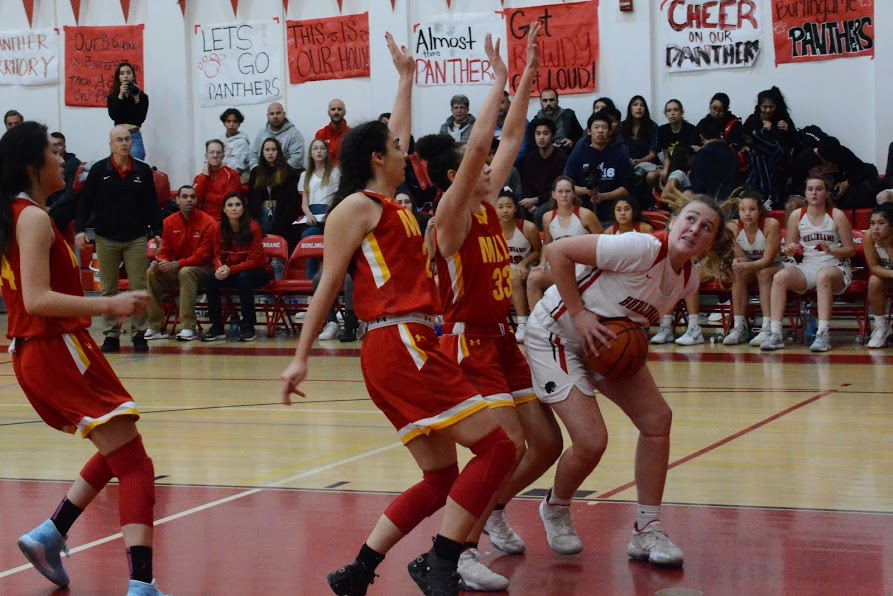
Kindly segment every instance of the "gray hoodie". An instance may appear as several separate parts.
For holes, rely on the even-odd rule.
[[[467,144],[476,118],[473,115],[469,114],[465,123],[461,128],[457,129],[454,126],[454,122],[452,116],[448,117],[444,124],[441,127],[439,133],[452,136],[455,141],[460,144],[463,145]]]
[[[231,168],[236,171],[241,175],[247,175],[250,171],[251,144],[247,135],[240,131],[231,137],[225,137],[223,141],[225,153],[223,164]]]
[[[294,168],[301,170],[304,168],[304,151],[305,143],[303,135],[287,118],[279,132],[273,132],[268,122],[256,137],[251,149],[251,153],[249,161],[251,169],[257,166],[260,158],[261,145],[268,138],[274,138],[278,140],[282,147],[283,152],[288,164]]]

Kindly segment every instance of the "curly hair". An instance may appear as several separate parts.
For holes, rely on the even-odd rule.
[[[348,196],[363,189],[373,177],[371,159],[374,153],[386,154],[389,130],[386,125],[378,121],[369,121],[356,126],[345,136],[339,149],[339,156],[341,163],[341,176],[338,189],[334,196],[330,212]]]

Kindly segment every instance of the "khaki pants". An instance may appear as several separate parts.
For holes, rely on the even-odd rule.
[[[131,290],[146,290],[147,252],[147,238],[140,238],[127,242],[119,242],[96,236],[95,245],[98,260],[100,283],[100,292],[103,297],[118,295],[119,270],[121,262],[123,261]],[[120,332],[119,325],[119,317],[113,316],[103,316],[103,334],[108,337],[118,338]],[[143,314],[135,317],[130,317],[131,335],[141,334],[145,331],[147,316]]]
[[[211,264],[203,266],[189,266],[181,268],[177,272],[171,271],[163,274],[156,266],[148,269],[148,289],[152,297],[148,312],[148,327],[154,330],[160,330],[164,322],[164,316],[161,306],[165,293],[175,293],[179,295],[179,309],[180,329],[186,329],[195,330],[196,323],[195,306],[198,293],[204,290],[205,284],[212,271]]]

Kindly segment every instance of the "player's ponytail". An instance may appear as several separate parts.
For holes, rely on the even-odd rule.
[[[28,191],[32,185],[32,178],[39,175],[44,166],[44,153],[49,143],[47,127],[34,121],[28,121],[6,132],[0,140],[0,254],[6,255],[15,232],[13,228],[12,202],[19,193]]]
[[[726,227],[727,219],[727,204],[720,205],[715,198],[705,195],[688,195],[674,188],[665,190],[661,199],[672,211],[671,220],[678,216],[689,203],[696,202],[703,204],[715,212],[719,219],[717,233],[711,251],[702,257],[698,261],[702,269],[702,279],[708,278],[717,280],[724,284],[731,283],[732,277],[731,265],[734,259],[734,252],[733,245],[735,241],[733,233]]]

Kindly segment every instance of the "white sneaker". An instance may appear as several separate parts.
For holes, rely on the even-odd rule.
[[[704,343],[703,333],[701,327],[693,328],[689,327],[684,334],[675,340],[676,345],[688,346],[702,344]]]
[[[759,347],[769,338],[770,334],[769,328],[762,328],[758,334],[750,340],[749,345],[755,347]]]
[[[170,337],[168,333],[161,331],[147,328],[144,333],[144,338],[148,341],[166,339]]]
[[[185,342],[192,341],[197,338],[194,330],[190,329],[182,329],[176,336],[177,341]]]
[[[480,560],[480,555],[477,549],[472,548],[461,553],[458,563],[458,572],[464,584],[464,589],[470,591],[505,591],[509,585],[509,580],[486,567]]]
[[[630,542],[628,546],[628,554],[631,559],[646,560],[654,564],[672,566],[682,566],[684,558],[682,551],[670,541],[660,521],[656,520],[647,524],[641,531],[634,526]]]
[[[722,311],[718,311],[710,314],[707,320],[712,323],[722,323]],[[724,301],[719,303],[720,306],[729,306],[731,301]]]
[[[723,340],[723,345],[737,345],[745,340],[747,334],[747,330],[742,327],[734,327],[728,333]]]
[[[653,344],[664,344],[672,342],[674,339],[674,330],[672,326],[665,326],[661,325],[656,334],[651,338],[650,343]]]
[[[340,329],[338,323],[333,321],[327,322],[322,331],[318,337],[318,340],[325,341],[337,339],[340,335]]]
[[[526,323],[519,323],[516,328],[515,335],[516,342],[519,344],[523,344],[524,340],[525,333],[526,327]]]
[[[828,331],[822,331],[816,333],[815,339],[810,346],[810,352],[825,352],[830,351],[831,347],[830,340],[830,335]]]
[[[579,553],[583,550],[583,546],[576,532],[571,515],[569,506],[552,506],[547,503],[547,496],[541,503],[539,509],[540,517],[544,525],[547,537],[547,541],[551,549],[559,554],[568,555]]]
[[[888,325],[884,324],[885,325],[875,327],[870,337],[867,347],[870,348],[877,349],[886,347],[887,343],[887,338],[890,331]]]
[[[760,349],[765,351],[769,351],[776,350],[784,348],[784,343],[782,339],[780,334],[770,332],[766,340],[760,344]]]
[[[494,510],[490,515],[484,527],[483,532],[489,535],[490,542],[496,548],[508,554],[519,554],[525,552],[526,546],[521,537],[517,535],[507,523],[504,510]]]

